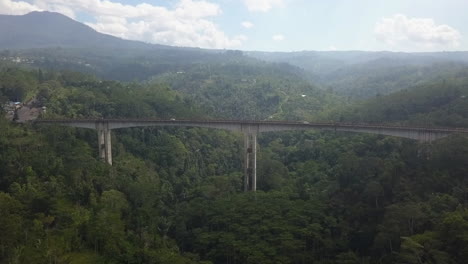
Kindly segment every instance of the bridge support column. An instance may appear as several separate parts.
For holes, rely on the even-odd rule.
[[[244,136],[244,191],[256,191],[256,157],[257,133],[245,133]]]
[[[249,188],[249,165],[250,167],[249,160],[249,151],[248,153],[249,145],[249,134],[245,133],[247,134],[244,134],[244,182],[244,192],[247,192]]]
[[[105,151],[105,133],[104,129],[99,129],[97,130],[98,136],[98,142],[99,158],[104,161],[106,156]]]
[[[112,165],[112,159],[111,138],[111,131],[108,127],[108,123],[101,122],[103,123],[98,123],[96,124],[96,128],[98,136],[98,140],[99,158],[109,164]]]
[[[106,129],[105,132],[105,152],[106,162],[111,165],[112,165],[112,155],[111,138],[111,131],[110,129]]]
[[[251,190],[255,192],[256,190],[256,179],[257,181],[256,168],[257,162],[256,158],[257,146],[257,136],[256,134],[252,134],[252,142],[251,140],[252,146],[252,186]]]

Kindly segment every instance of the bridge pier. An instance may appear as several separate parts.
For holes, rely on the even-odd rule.
[[[106,156],[105,151],[105,133],[104,129],[99,129],[97,130],[98,138],[98,142],[99,158],[104,161]]]
[[[244,192],[251,191],[256,191],[256,155],[257,147],[256,149],[257,141],[257,133],[244,133]]]
[[[112,155],[111,138],[111,131],[110,129],[106,129],[105,132],[105,150],[106,162],[110,165],[112,165]]]
[[[109,129],[108,124],[109,123],[100,122],[96,124],[96,128],[98,136],[98,140],[99,158],[103,160],[110,165],[112,165],[112,157],[111,136],[111,129]]]
[[[365,133],[399,137],[429,142],[457,133],[468,135],[468,129],[464,128],[432,128],[414,127],[394,126],[374,124],[319,123],[300,122],[282,121],[247,121],[225,120],[168,120],[124,119],[120,120],[106,119],[60,120],[38,120],[34,123],[62,125],[81,128],[96,129],[98,136],[98,141],[99,157],[112,166],[111,130],[130,127],[162,126],[190,127],[213,128],[222,129],[231,131],[242,132],[244,136],[244,191],[256,191],[256,152],[257,134],[264,132],[282,131],[293,130],[320,130]]]

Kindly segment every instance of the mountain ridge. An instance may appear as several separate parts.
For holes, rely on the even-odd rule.
[[[156,44],[151,44],[138,41],[124,39],[99,32],[88,26],[59,13],[46,11],[42,12],[35,11],[24,15],[0,15],[0,49],[28,49],[32,48],[65,47],[72,48],[81,47],[96,47],[119,48],[143,49],[166,48],[176,48],[174,47]]]
[[[217,50],[195,47],[182,47],[142,42],[142,41],[126,39],[99,32],[85,24],[60,13],[47,11],[34,11],[23,15],[0,15],[0,49],[23,49],[57,47],[73,47],[85,48],[94,47],[150,49],[155,48],[180,49],[190,49],[210,51]],[[294,59],[300,58],[305,59],[319,58],[329,60],[338,60],[342,63],[349,64],[367,62],[371,60],[386,57],[399,58],[397,59],[420,58],[447,59],[468,62],[468,51],[412,52],[376,51],[353,50],[345,51],[322,51],[310,50],[283,52],[284,51],[270,51],[244,50],[243,53],[251,57],[268,61],[279,62],[290,62],[297,67],[302,65],[294,62]],[[25,41],[24,37],[37,38],[33,40]]]
[[[222,65],[227,63],[234,64],[245,63],[254,59],[275,64],[288,64],[302,70],[301,77],[316,85],[331,89],[339,94],[353,99],[366,98],[387,94],[408,88],[413,84],[437,78],[452,71],[468,67],[468,52],[428,52],[414,53],[383,51],[319,51],[269,52],[222,50],[169,46],[122,39],[114,36],[103,34],[84,24],[58,13],[50,12],[32,12],[22,16],[0,15],[0,50],[4,49],[0,56],[3,60],[13,62],[17,59],[30,62],[30,66],[55,70],[70,70],[96,74],[102,78],[129,81],[135,80],[144,81],[161,74],[171,72],[185,72],[194,65],[211,63]]]

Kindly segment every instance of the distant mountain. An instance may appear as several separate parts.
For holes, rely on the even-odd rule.
[[[40,48],[53,47],[76,48],[112,48],[135,49],[172,48],[168,46],[149,44],[137,41],[131,41],[100,33],[90,27],[61,14],[52,12],[32,12],[25,15],[0,15],[0,49],[19,49]]]
[[[107,79],[115,79],[123,81],[145,80],[154,75],[166,72],[182,71],[194,64],[226,61],[243,54],[238,52],[221,50],[214,50],[184,47],[178,47],[146,43],[138,41],[126,40],[97,32],[90,27],[58,13],[50,12],[33,12],[28,14],[19,16],[7,15],[0,15],[0,60],[17,64],[27,64],[34,67],[52,70],[70,70],[94,74]]]
[[[386,122],[395,124],[396,123],[426,126],[439,126],[468,127],[468,67],[462,68],[458,68],[454,64],[452,68],[444,64],[442,68],[424,69],[435,76],[424,81],[414,82],[410,86],[410,82],[406,83],[405,88],[387,95],[375,96],[364,101],[360,101],[350,105],[332,111],[331,115],[327,117],[327,120],[337,120],[347,122],[382,123]],[[442,77],[437,77],[438,73]]]
[[[388,94],[413,87],[420,83],[447,77],[454,72],[468,68],[468,52],[461,51],[455,52],[428,52],[412,53],[383,51],[379,52],[357,51],[302,51],[300,52],[245,52],[249,56],[269,62],[286,63],[299,67],[307,72],[311,81],[321,85],[349,98],[358,99],[370,98],[375,96]]]
[[[33,12],[22,16],[0,15],[0,60],[4,63],[21,64],[51,70],[67,70],[83,72],[96,75],[103,78],[124,81],[144,81],[165,73],[174,73],[192,70],[193,66],[206,64],[217,65],[231,64],[242,65],[258,59],[275,63],[287,63],[302,69],[301,77],[349,98],[360,99],[389,94],[401,90],[413,87],[417,84],[440,78],[464,68],[468,67],[468,52],[445,52],[423,53],[346,51],[261,52],[217,50],[166,46],[127,40],[100,33],[90,27],[58,13],[48,12]]]
[[[397,52],[381,51],[377,52],[367,51],[311,51],[289,52],[268,52],[250,51],[245,54],[264,61],[288,63],[302,68],[316,75],[323,75],[330,74],[337,70],[347,67],[352,67],[361,64],[371,63],[386,61],[391,63],[391,66],[404,65],[417,65],[422,66],[442,62],[457,62],[468,63],[468,51],[446,52],[421,52],[415,53]],[[388,65],[380,63],[380,65]]]

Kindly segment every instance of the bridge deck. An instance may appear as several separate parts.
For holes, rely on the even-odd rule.
[[[237,125],[260,126],[273,126],[275,127],[286,126],[306,128],[356,128],[382,130],[380,129],[415,131],[455,133],[468,133],[468,128],[436,127],[408,126],[359,123],[346,123],[306,122],[284,121],[267,121],[245,120],[180,120],[144,119],[39,119],[34,121],[34,123],[42,123],[62,125],[70,124],[79,126],[79,124],[87,125],[99,123],[121,124],[123,127],[112,127],[112,129],[136,126],[156,126],[160,125],[165,126],[176,126],[219,125]]]
[[[80,119],[44,120],[35,120],[34,123],[51,124],[85,128],[96,129],[98,133],[99,156],[109,164],[112,165],[111,130],[115,129],[131,127],[164,126],[195,127],[223,129],[233,131],[238,131],[244,133],[245,142],[244,143],[244,190],[249,189],[255,191],[256,187],[256,156],[257,134],[262,132],[294,130],[325,130],[376,134],[400,137],[429,142],[456,133],[468,134],[468,129],[464,128],[428,127],[400,126],[396,126],[377,124],[332,123],[316,123],[284,121],[263,121],[241,120],[178,120],[172,119],[168,120],[146,119]]]

